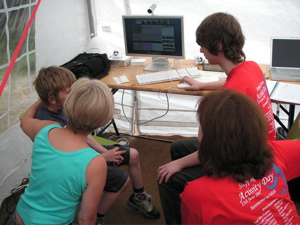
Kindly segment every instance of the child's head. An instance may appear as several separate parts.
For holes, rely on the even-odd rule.
[[[68,91],[76,80],[75,75],[68,69],[56,66],[51,66],[46,68],[41,68],[33,84],[42,102],[46,107],[50,105],[52,101],[58,102],[59,104],[63,105],[65,99],[68,93]]]
[[[241,182],[252,177],[256,179],[262,178],[272,165],[272,151],[268,146],[267,142],[268,124],[265,116],[256,102],[249,97],[241,93],[227,89],[222,89],[208,93],[200,100],[197,113],[199,122],[199,139],[200,143],[199,154],[199,159],[203,167],[203,171],[207,176],[222,177],[230,176],[236,181]]]
[[[246,56],[242,50],[245,42],[245,38],[240,25],[236,18],[229,14],[218,12],[220,13],[215,13],[205,18],[198,27],[196,31],[196,40],[197,44],[207,49],[212,55],[216,55],[222,51],[225,57],[236,64],[237,64],[245,60]]]
[[[98,128],[107,124],[112,118],[114,110],[114,101],[113,96],[109,88],[105,84],[100,81],[95,79],[91,80],[87,78],[80,78],[73,84],[72,89],[66,100],[64,104],[64,111],[68,120],[67,127],[71,128],[75,133],[89,133],[94,130]]]

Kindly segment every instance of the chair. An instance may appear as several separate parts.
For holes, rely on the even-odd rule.
[[[289,131],[288,131],[286,139],[291,140],[295,140],[296,138],[296,140],[300,139],[300,132],[299,123],[300,117],[300,113],[299,113],[293,123]]]

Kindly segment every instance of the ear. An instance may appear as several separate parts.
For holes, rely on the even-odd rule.
[[[48,100],[51,105],[53,105],[57,103],[56,98],[54,96],[50,96]]]
[[[217,43],[218,49],[218,51],[221,52],[223,48],[222,45],[222,43],[220,42]]]

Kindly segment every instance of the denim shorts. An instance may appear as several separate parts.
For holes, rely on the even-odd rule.
[[[124,171],[115,166],[111,163],[109,163],[107,169],[107,176],[106,183],[104,189],[104,191],[109,192],[113,192],[115,193],[119,191],[124,185],[127,180],[129,175]],[[127,165],[129,164],[130,156],[130,149],[128,146],[122,145],[118,145],[114,146],[102,146],[104,147],[108,150],[113,149],[111,148],[119,147],[119,150],[126,150],[126,153],[122,154],[122,156],[124,159],[120,165],[118,166]]]

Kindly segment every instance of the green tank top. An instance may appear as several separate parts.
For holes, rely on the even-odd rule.
[[[48,136],[49,131],[54,128],[62,128],[58,125],[50,125],[43,128],[36,136],[34,140],[32,154],[32,163],[31,172],[29,180],[29,185],[21,197],[17,206],[17,210],[25,224],[68,224],[72,222],[75,215],[83,193],[86,187],[86,170],[88,165],[92,159],[100,154],[91,148],[87,148],[72,152],[61,152],[56,149],[49,143]]]

